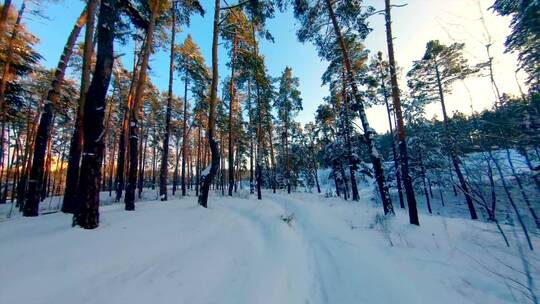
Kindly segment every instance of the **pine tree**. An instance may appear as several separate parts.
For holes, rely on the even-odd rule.
[[[274,106],[277,110],[277,114],[280,124],[282,143],[284,153],[283,170],[285,177],[285,181],[288,193],[291,194],[291,166],[289,142],[289,134],[291,126],[294,122],[293,120],[297,113],[302,110],[302,98],[300,97],[299,84],[299,78],[292,75],[292,70],[290,67],[286,67],[279,79],[279,86],[278,93],[274,102]]]
[[[459,180],[461,191],[463,191],[472,220],[478,218],[471,194],[465,177],[460,166],[460,159],[455,145],[449,133],[448,122],[449,118],[446,108],[445,95],[450,89],[454,81],[467,77],[477,72],[477,70],[469,66],[467,61],[463,55],[464,44],[456,43],[449,46],[443,45],[438,40],[427,42],[425,54],[421,60],[414,62],[413,68],[408,72],[407,76],[409,77],[408,84],[413,95],[427,102],[438,101],[440,102],[442,109],[446,146],[450,158],[455,172]]]
[[[401,175],[405,189],[407,200],[409,215],[409,220],[411,224],[419,225],[419,222],[416,207],[416,200],[409,171],[407,146],[406,139],[406,134],[402,111],[400,96],[400,92],[397,79],[397,72],[393,40],[392,30],[391,7],[390,0],[385,0],[385,23],[389,64],[390,75],[393,106],[396,118],[396,125],[398,137],[399,157],[400,161]],[[398,184],[400,178],[398,173]]]
[[[228,195],[232,197],[233,189],[235,184],[234,173],[234,152],[235,154],[234,144],[237,140],[235,133],[233,130],[234,118],[238,115],[239,111],[237,104],[237,95],[235,86],[238,66],[238,61],[243,60],[242,52],[246,52],[251,45],[251,36],[249,24],[247,18],[243,12],[239,8],[234,8],[227,11],[225,15],[223,24],[220,29],[222,38],[228,43],[231,50],[229,66],[231,70],[231,75],[229,81],[228,95],[229,99],[228,133]]]
[[[191,88],[192,94],[202,100],[207,93],[206,91],[209,81],[209,73],[199,47],[192,39],[189,33],[183,43],[178,47],[177,54],[177,58],[176,71],[183,77],[184,83],[184,97],[182,125],[182,155],[181,178],[182,197],[186,195],[187,179],[186,171],[187,167],[188,149],[189,140],[188,139],[188,112],[189,107],[188,98],[188,88]]]
[[[125,198],[124,201],[126,210],[130,211],[135,210],[135,190],[137,182],[139,143],[140,132],[139,131],[139,124],[141,120],[141,111],[147,78],[147,73],[149,65],[149,61],[154,45],[154,36],[158,17],[162,12],[166,10],[166,0],[152,0],[148,2],[150,18],[148,27],[145,32],[144,47],[142,51],[142,59],[138,78],[133,97],[133,105],[130,110],[129,117],[129,158]]]
[[[491,8],[500,15],[512,17],[510,25],[512,30],[505,42],[507,52],[517,52],[520,66],[529,76],[530,88],[531,92],[540,92],[540,2],[533,0],[524,0],[520,1],[510,0],[496,0]]]
[[[375,132],[370,125],[365,112],[364,102],[359,90],[348,47],[347,41],[364,39],[369,31],[365,20],[373,11],[373,7],[366,10],[361,1],[353,3],[345,1],[333,1],[327,0],[323,2],[298,1],[295,4],[295,16],[300,19],[302,27],[298,32],[298,36],[301,41],[313,41],[318,48],[321,57],[332,60],[328,56],[332,54],[331,50],[337,47],[341,52],[342,57],[346,72],[346,78],[355,102],[354,106],[358,113],[364,132],[364,138],[367,145],[374,172],[385,214],[395,214],[385,181],[381,158],[376,148],[373,140]]]

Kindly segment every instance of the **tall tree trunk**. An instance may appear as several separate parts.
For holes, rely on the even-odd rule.
[[[290,194],[291,192],[291,184],[290,159],[289,155],[288,136],[288,130],[289,126],[288,124],[288,120],[286,120],[285,127],[285,129],[283,133],[284,135],[284,141],[285,167],[285,177],[286,181],[287,193]]]
[[[107,116],[105,124],[105,129],[104,142],[108,144],[104,147],[104,154],[102,164],[102,186],[101,190],[106,190],[107,184],[107,177],[108,173],[107,166],[107,151],[108,153],[107,145],[109,145],[109,139],[111,128],[110,128],[112,116],[113,109],[113,105],[111,102],[108,107],[107,114]],[[114,150],[115,148],[114,143],[114,139],[113,141],[113,151],[112,155],[109,156],[114,159]]]
[[[175,146],[175,162],[174,166],[173,179],[172,191],[173,197],[175,194],[177,189],[178,181],[179,160],[180,154],[180,134],[177,134],[177,136]]]
[[[133,100],[133,106],[130,113],[129,134],[129,161],[127,181],[125,195],[125,210],[131,211],[135,209],[135,191],[137,179],[139,128],[139,122],[141,119],[141,110],[144,92],[146,87],[147,71],[149,63],[149,58],[151,54],[153,45],[155,25],[161,1],[157,0],[151,6],[151,13],[149,25],[147,30],[139,76]]]
[[[347,82],[346,79],[346,72],[344,68],[342,71],[342,80],[343,84],[342,91],[342,96],[344,108],[344,113],[345,119],[344,123],[345,125],[344,130],[345,140],[347,151],[348,164],[351,180],[352,200],[357,201],[359,200],[359,194],[357,185],[355,172],[356,170],[356,165],[353,159],[353,155],[352,150],[350,129],[351,129],[350,121],[349,104],[349,100],[347,96],[346,87]]]
[[[33,136],[33,132],[34,124],[32,124],[31,111],[31,102],[32,101],[28,100],[27,107],[27,113],[26,134],[25,145],[22,151],[22,165],[19,176],[18,180],[17,193],[17,205],[21,211],[24,204],[24,200],[26,193],[28,172],[30,160],[30,152],[33,148],[33,145],[31,143]]]
[[[188,134],[187,125],[188,113],[187,109],[188,103],[187,99],[188,83],[189,79],[188,78],[188,73],[186,68],[184,88],[184,103],[183,107],[182,138],[182,155],[181,180],[182,196],[186,196],[186,163],[188,155]]]
[[[421,168],[421,174],[423,186],[424,193],[426,200],[427,205],[429,214],[432,214],[432,211],[430,199],[427,188],[426,179],[426,170],[423,161],[423,157],[421,152],[419,155],[420,166]]]
[[[347,72],[348,81],[355,99],[358,110],[361,123],[364,130],[364,135],[375,174],[375,178],[377,183],[383,206],[383,210],[386,215],[390,214],[394,214],[392,203],[389,195],[387,186],[385,184],[384,172],[382,166],[382,161],[373,141],[374,131],[370,126],[366,115],[361,95],[359,93],[349,57],[348,51],[333,9],[331,0],[325,0],[335,33],[337,37]]]
[[[8,132],[7,139],[5,138],[6,120],[2,118],[1,122],[0,139],[0,186],[2,183],[2,179],[4,170],[6,167],[4,163],[4,159],[5,159],[4,155],[4,151],[8,150],[7,151],[9,161],[9,125],[8,128]],[[5,142],[7,142],[8,149],[5,149]]]
[[[333,174],[335,185],[336,190],[336,194],[339,198],[341,196],[340,193],[339,184],[338,179],[337,168],[334,168],[333,173]]]
[[[201,127],[199,127],[198,130],[197,154],[196,165],[195,163],[196,169],[195,168],[196,180],[195,189],[196,191],[196,196],[199,196],[200,180],[201,157],[202,143]]]
[[[175,48],[176,28],[176,1],[171,6],[172,21],[171,28],[170,62],[169,63],[169,76],[168,97],[166,109],[165,134],[164,134],[162,155],[160,173],[160,197],[161,201],[167,201],[168,197],[167,189],[168,177],[169,142],[170,134],[170,129],[173,95],[174,71]],[[175,170],[175,176],[177,171]]]
[[[211,164],[209,170],[205,170],[203,178],[201,185],[201,193],[198,200],[199,204],[207,209],[208,195],[213,178],[219,167],[219,148],[218,143],[214,138],[216,114],[217,94],[217,88],[219,79],[218,76],[218,48],[219,28],[220,6],[220,0],[216,0],[215,3],[214,22],[213,29],[212,56],[212,78],[210,94],[207,137],[211,152]]]
[[[65,190],[61,212],[73,214],[76,210],[77,193],[79,177],[81,154],[83,146],[83,133],[82,119],[84,112],[85,96],[89,86],[90,82],[91,66],[94,49],[94,41],[95,19],[97,7],[99,0],[89,0],[86,7],[87,15],[87,19],[85,31],[85,39],[83,53],[82,70],[79,100],[74,130],[70,144]]]
[[[233,48],[231,62],[230,94],[229,113],[228,128],[229,126],[228,149],[228,183],[229,181],[228,190],[228,195],[232,196],[233,192],[234,182],[234,152],[233,141],[234,143],[233,134],[233,123],[235,100],[235,89],[234,85],[237,51],[238,37],[235,29],[233,41]]]
[[[225,190],[225,185],[224,187],[225,179],[225,174],[224,169],[225,168],[224,161],[225,163],[224,156],[224,149],[220,149],[220,168],[221,168],[220,172],[220,176],[219,180],[220,184],[218,188],[219,190],[220,188],[222,192],[222,196],[226,195],[225,194],[224,192]],[[220,142],[223,142],[224,132],[220,132]],[[231,194],[228,196],[232,196],[232,191]]]
[[[384,69],[382,65],[382,55],[383,54],[379,53],[379,66],[381,81],[381,87],[383,92],[383,96],[387,112],[388,119],[389,125],[389,129],[391,137],[392,150],[394,163],[394,167],[396,178],[396,183],[400,205],[400,208],[405,208],[402,187],[400,170],[399,161],[397,155],[394,130],[393,131],[392,116],[390,106],[388,100],[388,94],[386,86],[385,81]],[[399,91],[398,93],[398,100],[399,98]],[[408,167],[408,160],[407,165]]]
[[[391,14],[391,7],[390,0],[385,0],[385,21],[387,44],[389,60],[393,106],[397,122],[397,128],[399,152],[399,158],[401,170],[401,175],[403,179],[403,184],[405,188],[410,224],[419,225],[419,221],[417,209],[417,205],[411,178],[409,171],[409,160],[406,141],[406,134],[402,111],[400,96],[400,92],[397,79],[397,72],[394,49],[393,42]]]
[[[74,217],[74,223],[86,229],[95,229],[99,224],[99,193],[101,181],[101,173],[100,168],[102,160],[104,144],[103,139],[104,131],[103,126],[106,103],[106,96],[111,77],[114,58],[113,45],[115,28],[118,15],[117,0],[101,0],[98,22],[97,33],[98,45],[96,65],[94,75],[85,98],[84,116],[82,117],[84,140],[82,159],[80,170],[79,191],[78,197],[79,201],[78,207]]]
[[[157,164],[157,156],[156,158],[157,150],[156,152],[157,144],[157,140],[155,140],[156,135],[155,133],[156,127],[154,124],[154,135],[153,133],[154,138],[154,142],[152,145],[152,172],[151,189],[154,190],[155,190],[156,186],[156,182]]]
[[[15,165],[15,173],[13,182],[11,186],[11,203],[13,208],[13,204],[15,204],[15,199],[16,199],[19,180],[20,172],[21,172],[20,167],[18,164],[16,167]],[[20,151],[23,145],[19,143],[17,139],[16,140],[17,142],[15,150],[15,158],[17,163],[19,164],[20,162],[21,156]]]
[[[35,139],[33,159],[29,179],[28,190],[23,213],[24,216],[38,216],[39,196],[43,186],[44,165],[47,143],[50,136],[51,123],[54,115],[54,106],[59,102],[60,94],[60,90],[63,82],[66,69],[73,51],[73,49],[82,27],[87,21],[87,12],[85,8],[75,24],[68,38],[56,70],[55,75],[45,101],[43,112],[40,119]]]
[[[6,167],[6,175],[3,188],[4,188],[3,193],[0,197],[0,204],[5,204],[7,200],[9,185],[10,176],[13,169],[13,166],[15,161],[15,157],[17,153],[18,147],[18,145],[16,145],[14,150],[11,156],[11,162],[10,159],[10,136],[9,138],[10,131],[8,126],[7,145],[8,147],[7,152],[7,159],[8,163]],[[1,186],[0,188],[0,193],[1,191]]]
[[[460,183],[460,187],[464,194],[471,218],[473,220],[478,218],[475,207],[474,206],[469,188],[460,167],[460,161],[456,151],[454,145],[451,141],[449,132],[448,119],[445,102],[443,90],[438,66],[436,61],[435,63],[435,71],[439,94],[443,115],[443,119],[445,134],[446,146],[448,150],[451,161],[457,176]]]
[[[262,167],[261,163],[262,159],[262,142],[263,138],[262,127],[262,119],[263,119],[261,106],[260,95],[260,89],[259,84],[257,81],[257,74],[254,77],[256,92],[256,101],[257,117],[256,136],[255,167],[255,173],[257,192],[257,196],[258,200],[262,200],[262,193],[261,189],[263,180],[262,177]],[[251,20],[251,32],[252,38],[255,43],[253,48],[256,56],[258,56],[258,47],[256,38],[255,33],[255,27],[254,22],[255,21]]]
[[[342,179],[341,179],[343,184],[344,192],[344,199],[347,200],[348,200],[349,196],[348,179],[347,181],[346,173],[342,165],[343,164],[339,164],[340,172]]]
[[[41,191],[40,196],[40,201],[43,201],[46,197],[48,193],[48,182],[50,179],[51,170],[52,156],[52,137],[51,135],[54,129],[56,117],[54,113],[51,122],[51,128],[49,131],[48,140],[46,146],[44,169]]]
[[[269,167],[271,171],[270,181],[272,188],[273,193],[276,193],[277,182],[276,181],[276,168],[275,157],[273,141],[273,124],[270,120],[269,125],[269,135],[268,133],[269,138],[270,158],[271,163],[272,163],[271,167]]]
[[[130,115],[133,104],[133,99],[135,92],[134,93],[138,81],[144,45],[141,45],[141,49],[138,53],[136,46],[134,50],[134,63],[128,96],[124,108],[124,112],[122,120],[122,124],[121,133],[119,141],[118,155],[116,172],[116,194],[115,201],[119,202],[122,197],[122,193],[125,187],[126,170],[126,166],[128,158],[128,153],[129,129]]]
[[[138,198],[141,199],[144,185],[145,177],[146,156],[147,154],[147,145],[149,134],[149,127],[144,136],[144,130],[142,125],[140,130],[139,145],[138,151],[139,149],[138,162],[139,160],[138,167],[138,180],[137,178],[138,184]]]
[[[249,123],[249,127],[248,132],[250,140],[249,156],[250,160],[249,159],[250,181],[250,194],[254,194],[254,156],[255,158],[254,151],[254,144],[253,131],[252,107],[251,94],[251,83],[250,79],[248,79],[247,106],[248,115]]]
[[[109,194],[110,198],[112,196],[113,184],[114,167],[114,163],[116,152],[117,143],[118,139],[118,136],[115,134],[114,138],[113,147],[112,153],[109,162],[109,181],[108,179]]]

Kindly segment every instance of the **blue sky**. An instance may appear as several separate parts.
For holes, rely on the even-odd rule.
[[[453,0],[450,7],[447,0],[410,0],[406,7],[394,10],[394,33],[398,63],[407,71],[414,60],[422,56],[426,42],[431,39],[439,39],[446,43],[457,41],[466,43],[467,47],[466,55],[473,64],[485,59],[484,45],[487,38],[479,22],[480,11],[482,11],[490,30],[494,44],[493,53],[495,60],[496,77],[504,92],[518,93],[514,73],[516,65],[515,55],[504,54],[502,44],[508,31],[508,20],[494,15],[487,10],[493,0]],[[320,78],[327,65],[319,59],[312,45],[299,43],[295,37],[296,22],[290,12],[276,14],[276,17],[268,22],[268,27],[275,39],[275,43],[261,41],[261,51],[265,56],[268,69],[275,78],[287,65],[292,67],[294,75],[299,76],[304,108],[297,118],[303,122],[313,120],[315,110],[327,94],[327,88],[321,86]],[[43,64],[48,67],[56,66],[61,51],[73,24],[83,8],[83,1],[75,0],[61,0],[56,3],[44,1],[42,13],[47,19],[29,15],[25,22],[33,33],[42,40],[37,48],[44,58]],[[469,89],[476,111],[489,107],[494,102],[488,79],[468,79],[464,85],[460,83],[456,84],[453,93],[447,97],[450,111],[458,110],[466,113],[470,113]],[[199,45],[208,63],[211,57],[211,44],[213,9],[213,0],[203,0],[202,3],[207,12],[206,17],[194,16],[190,27],[182,29],[178,39],[181,42],[189,32]],[[162,50],[151,57],[151,78],[160,89],[166,90],[168,83],[168,50]],[[366,41],[366,46],[374,53],[380,50],[386,51],[383,16],[375,16],[369,21],[374,29]],[[388,128],[384,108],[378,107],[367,111],[370,122],[377,131],[384,131]],[[220,77],[226,77],[229,73],[227,66],[227,51],[221,46],[220,51]],[[124,64],[129,67],[131,61],[132,46],[117,46],[116,53],[126,53],[123,59]],[[440,116],[440,108],[436,103],[427,107],[427,116]],[[378,9],[382,8],[383,0],[367,0],[366,3],[373,5]],[[175,87],[175,94],[182,95],[182,83],[177,79]],[[406,80],[401,77],[402,90]],[[523,80],[523,75],[519,75],[519,79]],[[13,1],[18,5],[20,0]]]

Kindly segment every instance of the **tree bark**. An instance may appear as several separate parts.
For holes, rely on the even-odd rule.
[[[409,222],[415,225],[419,225],[419,220],[418,216],[416,199],[409,170],[409,160],[406,141],[406,135],[405,126],[403,118],[399,87],[397,79],[397,72],[394,49],[393,42],[391,14],[391,7],[390,0],[385,0],[385,20],[387,44],[389,60],[391,85],[392,85],[392,97],[394,110],[397,122],[397,128],[399,152],[399,159],[401,170],[401,176],[403,179],[403,183],[407,200],[407,204],[409,215]]]
[[[213,178],[219,167],[219,147],[218,143],[214,138],[216,114],[217,94],[217,88],[219,79],[218,76],[218,48],[219,28],[220,6],[220,0],[216,0],[215,3],[214,22],[213,29],[212,56],[212,77],[208,121],[208,129],[207,136],[211,152],[211,162],[209,170],[205,173],[201,182],[201,193],[198,200],[199,204],[207,209],[208,195]]]
[[[231,68],[230,91],[229,116],[228,125],[229,129],[228,146],[228,183],[229,181],[228,190],[228,195],[232,196],[233,192],[234,182],[234,150],[233,141],[234,143],[233,134],[233,125],[235,93],[235,89],[234,85],[237,50],[238,39],[237,34],[235,29],[233,41],[233,48],[231,60]]]
[[[54,114],[54,106],[59,102],[61,86],[64,80],[65,72],[72,53],[73,49],[82,27],[87,21],[87,10],[85,8],[77,20],[68,38],[56,70],[55,75],[45,101],[43,112],[40,119],[35,139],[32,166],[30,172],[27,195],[23,212],[23,216],[37,216],[39,207],[39,196],[44,185],[42,183],[44,174],[45,158],[47,143],[49,141],[51,125]]]
[[[173,94],[174,72],[175,47],[176,29],[176,12],[175,1],[171,6],[172,19],[171,32],[170,58],[169,67],[169,76],[168,97],[166,109],[165,134],[164,133],[163,146],[160,174],[160,197],[161,201],[167,201],[168,197],[167,189],[168,177],[169,142],[170,134],[170,126],[172,111]]]
[[[114,163],[116,152],[117,142],[118,138],[116,134],[115,134],[113,143],[112,152],[109,163],[109,175],[108,186],[109,194],[110,198],[112,196],[113,184],[114,167]]]
[[[84,112],[85,95],[88,89],[90,83],[91,65],[94,48],[94,42],[95,18],[98,0],[92,0],[88,2],[86,9],[87,13],[87,19],[85,31],[85,39],[83,52],[82,72],[81,79],[80,94],[75,123],[75,126],[70,144],[65,191],[63,199],[62,212],[67,213],[74,213],[76,209],[77,194],[80,166],[80,162],[83,145],[83,127],[81,122]]]
[[[471,218],[474,220],[478,218],[475,207],[474,206],[469,188],[460,167],[460,161],[455,150],[455,148],[451,141],[449,132],[448,119],[445,102],[443,89],[442,87],[440,73],[438,67],[437,62],[435,62],[435,73],[443,115],[443,121],[445,133],[446,144],[451,160],[453,166],[457,176],[460,183],[460,187],[464,194]]]
[[[188,113],[187,109],[188,103],[187,99],[188,83],[188,73],[186,68],[185,78],[184,97],[182,131],[182,155],[181,180],[182,196],[186,196],[186,163],[188,155],[188,132],[187,127]]]
[[[349,104],[349,99],[347,98],[346,85],[346,72],[344,68],[342,72],[343,75],[342,80],[343,84],[342,91],[342,96],[344,108],[344,114],[345,118],[344,125],[345,123],[344,132],[347,151],[348,165],[351,178],[352,200],[357,201],[359,200],[359,194],[355,176],[356,166],[353,161],[350,128],[351,129],[350,121]]]
[[[262,151],[262,142],[263,138],[262,127],[262,115],[260,97],[260,89],[259,85],[257,81],[257,75],[254,75],[254,79],[256,91],[257,125],[256,129],[256,133],[255,170],[255,174],[257,193],[257,199],[260,200],[262,199],[262,193],[261,189],[263,180],[262,177],[262,167],[261,163]],[[251,32],[252,38],[255,43],[254,48],[255,55],[258,56],[258,47],[255,34],[255,29],[254,22],[252,19],[251,24]]]
[[[84,116],[82,120],[84,139],[85,144],[83,150],[79,184],[78,207],[74,217],[74,223],[86,229],[93,229],[99,226],[99,193],[101,181],[101,172],[100,168],[102,160],[104,144],[103,139],[104,130],[103,125],[106,102],[106,96],[111,77],[114,58],[113,46],[115,29],[118,16],[117,0],[101,0],[98,22],[97,32],[98,45],[96,65],[94,75],[85,98]]]
[[[270,155],[271,167],[268,168],[271,170],[270,183],[271,184],[273,193],[276,193],[276,186],[277,188],[276,181],[276,168],[275,157],[273,141],[273,124],[270,120],[269,125],[269,133],[268,131],[269,141]]]
[[[383,71],[383,67],[381,63],[382,61],[382,55],[383,54],[379,53],[379,66],[381,81],[381,87],[383,92],[383,96],[387,112],[388,119],[389,125],[389,130],[391,137],[392,151],[394,162],[394,166],[396,178],[396,183],[400,205],[400,208],[405,208],[402,187],[401,182],[401,178],[399,162],[396,149],[394,133],[392,122],[392,118],[390,106],[388,100],[388,93],[386,87],[385,80],[385,76]],[[399,91],[398,93],[398,100],[399,98]],[[408,160],[407,165],[408,167]]]
[[[139,141],[139,145],[138,149],[139,153],[137,158],[138,160],[138,176],[137,180],[138,188],[138,198],[141,199],[145,180],[145,171],[146,161],[147,145],[149,133],[149,125],[145,136],[144,133],[144,129],[142,125],[139,134],[140,134]]]
[[[427,188],[426,179],[426,170],[423,161],[423,157],[421,153],[420,152],[419,159],[420,163],[422,180],[424,193],[426,200],[427,205],[429,214],[432,214],[432,211],[430,199]]]
[[[133,106],[130,113],[129,132],[129,157],[128,176],[125,194],[125,210],[130,211],[135,210],[135,191],[137,180],[138,151],[139,131],[139,122],[141,119],[141,110],[144,92],[146,87],[147,71],[149,63],[149,58],[152,51],[155,26],[158,13],[159,5],[161,1],[158,0],[152,5],[149,26],[147,30],[141,66],[134,97],[133,100]]]

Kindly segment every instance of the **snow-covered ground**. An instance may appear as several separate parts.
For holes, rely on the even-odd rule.
[[[211,196],[208,210],[196,205],[196,198],[174,199],[167,202],[153,201],[138,202],[136,212],[125,212],[120,204],[101,207],[101,227],[91,231],[71,227],[71,217],[58,212],[34,218],[17,217],[0,222],[0,303],[55,303],[130,303],[273,303],[313,304],[318,303],[532,303],[530,288],[540,276],[540,257],[526,248],[517,230],[510,226],[504,226],[512,246],[508,249],[493,224],[472,221],[464,219],[422,215],[420,227],[409,225],[405,213],[399,209],[397,216],[389,220],[380,216],[380,209],[367,198],[355,204],[314,194],[273,194],[264,192],[264,200]],[[540,241],[534,237],[534,244],[540,251]],[[529,281],[525,269],[531,274]]]

